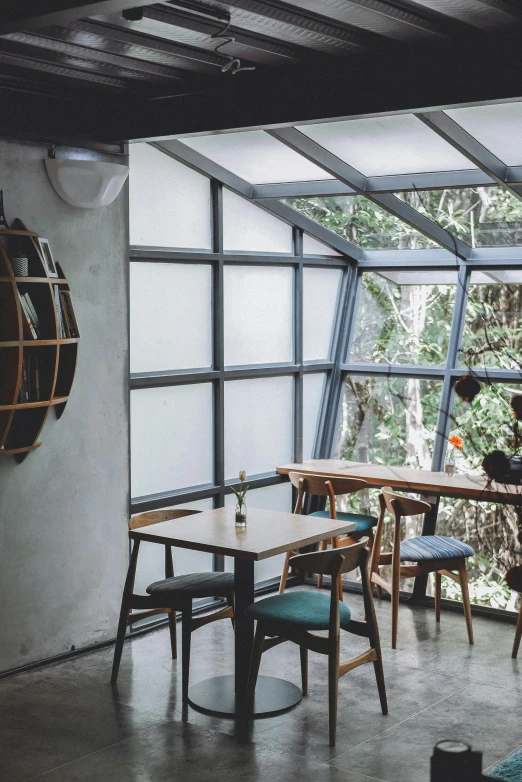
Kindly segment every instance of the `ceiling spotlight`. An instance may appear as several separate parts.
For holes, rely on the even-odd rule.
[[[122,11],[122,16],[124,20],[131,21],[141,21],[143,18],[143,9],[139,7],[137,8],[126,9]]]

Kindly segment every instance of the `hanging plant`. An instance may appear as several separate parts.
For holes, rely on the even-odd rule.
[[[470,374],[461,377],[455,384],[455,392],[463,401],[471,403],[481,390],[481,384]]]
[[[482,467],[490,480],[501,481],[507,477],[510,471],[511,467],[510,461],[504,452],[500,450],[494,450],[486,455],[482,462]]]

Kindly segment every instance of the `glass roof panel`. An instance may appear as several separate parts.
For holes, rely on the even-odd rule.
[[[373,176],[470,169],[477,168],[472,163],[410,113],[401,115],[326,123],[315,125],[299,126],[298,130],[367,176]]]
[[[439,246],[408,225],[362,196],[329,196],[327,197],[299,198],[284,199],[284,203],[345,239],[367,250],[398,249],[427,249]]]
[[[262,130],[241,132],[180,139],[183,143],[239,176],[253,184],[264,184],[309,181],[328,180],[335,178]]]
[[[427,271],[390,271],[379,270],[378,274],[383,277],[398,285],[404,286],[411,285],[453,285],[457,284],[458,276],[456,271],[439,270]],[[491,277],[487,280],[491,283]]]
[[[461,108],[444,111],[447,115],[461,126],[508,166],[522,165],[522,102],[502,104]]]
[[[522,201],[513,196],[502,188],[494,186],[488,187],[423,191],[396,193],[397,197],[406,202],[423,214],[427,216],[473,247],[494,247],[522,245]]]

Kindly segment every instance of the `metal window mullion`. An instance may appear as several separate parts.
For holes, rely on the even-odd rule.
[[[453,400],[453,371],[458,365],[459,357],[463,334],[471,270],[462,264],[459,269],[456,295],[448,348],[446,372],[444,378],[437,424],[431,470],[436,471],[442,470],[447,440],[451,426],[451,416]]]
[[[294,376],[294,429],[293,458],[294,462],[301,462],[303,458],[303,440],[304,422],[303,397],[304,391],[303,368],[303,265],[302,260],[296,267],[294,271],[293,329],[294,353],[294,362],[299,369]],[[302,232],[299,232],[295,244],[296,252],[302,254]]]

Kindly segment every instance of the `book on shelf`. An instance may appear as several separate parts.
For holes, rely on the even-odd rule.
[[[41,398],[40,389],[40,361],[38,356],[34,356],[30,353],[23,357],[18,403],[39,402]]]
[[[41,333],[41,327],[39,318],[30,296],[29,293],[22,294],[32,319],[35,328],[39,337],[40,337]]]
[[[68,332],[68,338],[79,338],[79,332],[69,291],[62,290],[59,294],[63,312],[65,316],[66,331]]]
[[[24,336],[29,339],[38,339],[39,332],[33,320],[33,317],[30,311],[24,296],[18,292],[20,305],[23,317],[22,316]]]
[[[60,298],[60,293],[58,285],[53,285],[53,291],[55,308],[56,312],[58,331],[58,338],[62,339],[66,337],[65,332],[63,319],[62,308]]]

